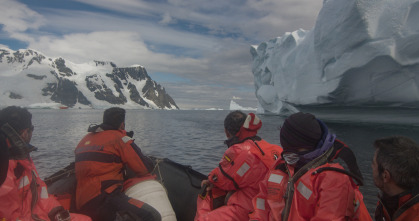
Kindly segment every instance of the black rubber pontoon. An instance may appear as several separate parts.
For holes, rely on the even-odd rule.
[[[168,197],[175,212],[178,221],[193,221],[196,211],[196,203],[198,195],[201,191],[200,182],[207,177],[206,176],[192,169],[192,167],[183,165],[166,158],[160,158],[150,157],[155,164],[153,172],[157,177],[158,180],[163,184],[167,191]],[[62,195],[68,193],[72,194],[74,200],[76,187],[76,181],[74,163],[71,163],[70,165],[48,177],[44,180],[48,187],[48,193],[56,195]],[[75,211],[74,201],[73,199],[70,211]]]

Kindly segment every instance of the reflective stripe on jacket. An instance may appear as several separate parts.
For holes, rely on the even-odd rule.
[[[282,151],[281,147],[277,145],[271,144],[263,140],[256,140],[248,139],[241,143],[230,146],[224,154],[219,164],[219,167],[210,172],[209,177],[209,181],[214,184],[215,187],[225,191],[235,191],[228,199],[226,205],[229,206],[240,207],[245,210],[245,215],[252,210],[252,198],[258,193],[258,184],[264,177],[268,171],[269,167],[273,166]],[[231,216],[235,216],[234,210],[231,210]],[[224,220],[221,216],[219,220]],[[214,210],[215,213],[218,210]]]
[[[148,175],[152,168],[152,161],[143,155],[138,147],[133,141],[133,139],[127,136],[125,130],[104,130],[106,131],[93,132],[86,135],[79,143],[75,150],[76,160],[75,166],[77,179],[76,204],[77,208],[79,209],[90,200],[102,193],[110,193],[119,187],[123,185],[124,179],[124,166],[125,164],[136,173],[137,176],[144,176]]]
[[[357,186],[350,177],[342,173],[330,170],[326,170],[319,173],[315,171],[321,168],[332,168],[343,169],[342,166],[336,163],[327,163],[310,169],[298,179],[294,181],[294,185],[287,185],[291,179],[286,171],[287,170],[285,162],[281,159],[267,175],[264,180],[260,185],[260,191],[257,196],[253,199],[253,203],[255,210],[250,216],[250,220],[262,220],[279,221],[283,220],[283,214],[287,207],[287,202],[286,197],[290,197],[289,206],[288,220],[298,221],[313,220],[372,220],[363,202],[363,197]],[[288,167],[292,177],[294,172],[292,167]]]

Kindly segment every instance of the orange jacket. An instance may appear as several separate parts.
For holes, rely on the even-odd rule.
[[[27,221],[39,219],[42,220],[50,220],[50,217],[54,217],[56,212],[63,209],[59,202],[51,195],[47,191],[47,187],[44,182],[40,179],[32,160],[30,158],[23,160],[9,160],[9,167],[6,180],[0,188],[0,221],[4,218],[7,220],[18,220]],[[89,217],[77,214],[71,214],[71,220],[92,221]]]
[[[77,182],[76,199],[76,207],[79,209],[90,200],[103,193],[110,193],[119,187],[122,187],[124,180],[124,165],[126,165],[135,172],[137,176],[147,176],[152,168],[152,162],[142,154],[140,148],[135,144],[133,139],[126,135],[126,131],[122,130],[103,130],[99,127],[97,132],[92,132],[86,135],[79,143],[75,150],[76,165],[75,165]]]
[[[210,172],[209,176],[209,180],[215,187],[224,191],[235,191],[228,199],[227,203],[222,207],[232,207],[229,209],[219,209],[211,211],[205,209],[209,206],[203,206],[198,202],[197,215],[194,220],[222,220],[231,219],[225,217],[236,217],[232,220],[238,220],[242,219],[248,220],[248,213],[253,210],[252,199],[258,192],[258,184],[264,177],[268,171],[269,167],[273,165],[282,152],[281,146],[271,144],[263,140],[256,140],[248,139],[243,142],[230,146],[224,154],[217,168]],[[212,213],[210,216],[206,213]],[[244,218],[239,218],[241,216]]]
[[[419,193],[414,194],[407,194],[399,198],[399,206],[393,215],[393,217],[390,217],[390,216],[383,204],[381,200],[378,201],[377,206],[375,213],[375,220],[378,220],[383,221],[381,220],[390,221],[415,221],[419,220]]]
[[[294,170],[292,166],[287,166],[281,158],[260,184],[260,191],[257,196],[253,199],[253,203],[255,210],[250,216],[250,220],[256,220],[283,221],[283,215],[289,207],[288,220],[299,221],[312,220],[310,221],[321,220],[372,220],[363,202],[363,197],[358,188],[351,178],[342,173],[328,170],[319,172],[319,168],[332,168],[343,169],[343,167],[335,163],[326,163],[320,166],[313,168],[308,167],[308,171],[297,180],[293,180],[290,176],[294,176]],[[286,186],[290,180],[294,181],[293,185]],[[286,171],[288,170],[290,175]]]

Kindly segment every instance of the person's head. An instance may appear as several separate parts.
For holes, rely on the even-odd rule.
[[[33,130],[34,128],[32,124],[32,115],[27,109],[15,106],[10,106],[5,108],[0,111],[0,124],[3,125],[4,123],[8,123],[21,137],[26,143],[29,143],[31,139]]]
[[[230,112],[226,117],[224,121],[224,126],[226,133],[227,137],[229,138],[236,135],[239,131],[246,119],[246,114],[240,111],[232,111],[234,112]]]
[[[372,164],[373,176],[375,185],[385,193],[392,195],[396,195],[402,191],[407,190],[419,185],[419,145],[410,138],[402,136],[392,136],[375,140],[374,143],[375,151]]]
[[[107,108],[104,112],[103,119],[103,124],[107,125],[116,130],[121,129],[125,129],[125,115],[126,111],[122,108],[117,107],[113,107],[108,109]]]
[[[246,140],[244,139],[255,137],[258,131],[262,125],[262,121],[253,113],[246,114],[240,111],[233,111],[227,115],[224,121],[225,134],[230,141],[232,141],[228,143],[232,144],[236,142]]]
[[[289,116],[284,122],[281,128],[280,133],[280,143],[283,148],[284,152],[293,152],[291,153],[306,152],[315,149],[322,138],[323,133],[319,122],[313,114],[307,113],[298,112]]]

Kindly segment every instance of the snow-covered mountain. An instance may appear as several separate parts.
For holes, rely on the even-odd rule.
[[[388,0],[382,1],[360,0],[325,0],[314,27],[311,31],[298,30],[260,44],[256,47],[250,48],[253,59],[252,69],[254,76],[257,97],[259,102],[258,112],[277,113],[295,108],[300,108],[317,105],[329,107],[339,106],[348,107],[406,107],[419,108],[419,0]]]
[[[29,107],[40,106],[52,107],[61,106],[87,108],[106,108],[112,106],[119,106],[130,109],[179,109],[174,100],[168,95],[163,87],[151,79],[147,73],[145,68],[139,65],[130,67],[117,67],[114,63],[97,61],[81,64],[76,64],[62,58],[49,58],[38,52],[30,49],[14,51],[7,48],[0,48],[0,106],[16,105]]]

